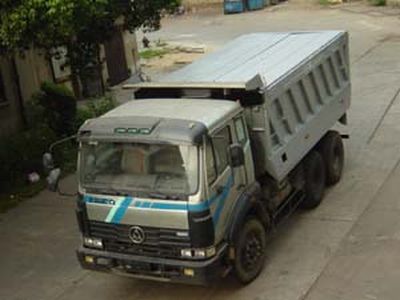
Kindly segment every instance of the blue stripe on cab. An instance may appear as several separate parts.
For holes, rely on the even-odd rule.
[[[132,201],[132,197],[128,197],[124,199],[118,208],[111,220],[111,223],[118,224],[120,223],[126,212]]]
[[[151,201],[141,200],[136,200],[133,206],[136,208],[150,209],[171,210],[183,211],[200,212],[209,209],[211,205],[218,201],[217,208],[215,218],[217,222],[220,215],[226,199],[228,197],[231,186],[232,188],[233,179],[231,175],[224,187],[223,192],[221,195],[216,194],[212,195],[209,199],[196,204],[183,203],[171,203]],[[117,209],[117,210],[111,220],[111,223],[119,223],[122,219],[132,202],[132,197],[126,197],[122,202]],[[101,198],[93,197],[85,195],[83,200],[87,203],[96,203],[100,202]]]
[[[230,192],[231,188],[233,184],[233,178],[234,177],[230,176],[227,183],[224,187],[222,194],[218,197],[219,201],[216,208],[213,219],[214,223],[214,227],[216,227],[218,224],[223,208],[225,204],[226,199],[227,199]]]
[[[150,208],[152,204],[151,202],[142,202],[142,204],[141,208]]]
[[[171,203],[153,202],[151,206],[152,209],[171,210],[179,210],[186,211],[188,210],[188,206],[187,204]],[[149,203],[151,203],[150,201]]]

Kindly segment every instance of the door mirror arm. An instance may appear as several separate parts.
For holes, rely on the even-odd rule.
[[[73,135],[62,139],[57,141],[50,145],[49,151],[43,154],[42,162],[44,170],[48,175],[46,179],[47,183],[47,188],[49,191],[56,192],[63,196],[75,196],[77,193],[73,194],[65,193],[61,192],[59,188],[59,183],[61,176],[61,169],[56,167],[52,153],[54,148],[55,147],[63,143],[71,140],[76,139],[77,135]]]
[[[222,186],[218,186],[216,190],[216,193],[219,195],[223,193],[224,189],[224,187]]]

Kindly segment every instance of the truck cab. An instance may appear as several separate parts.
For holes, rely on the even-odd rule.
[[[88,121],[79,131],[79,190],[78,217],[84,243],[78,251],[78,257],[83,267],[97,270],[114,271],[137,277],[149,277],[160,280],[186,281],[203,283],[215,276],[221,276],[229,267],[227,260],[229,234],[235,222],[232,218],[232,212],[238,199],[255,184],[253,160],[243,110],[238,102],[220,100],[188,99],[150,99],[130,102],[97,119]]]

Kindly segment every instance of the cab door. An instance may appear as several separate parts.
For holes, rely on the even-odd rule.
[[[237,172],[238,172],[245,177],[245,184],[248,185],[255,181],[255,173],[253,159],[248,130],[246,124],[244,116],[241,113],[239,116],[235,117],[233,121],[234,131],[234,142],[242,146],[245,158],[244,165],[243,167],[238,168]]]
[[[235,134],[232,121],[215,132],[206,140],[205,151],[206,155],[205,159],[207,172],[207,187],[208,201],[213,219],[216,242],[218,243],[223,237],[230,213],[240,192],[244,189],[245,177],[239,170],[233,170],[229,164],[228,153],[229,147],[234,141]]]

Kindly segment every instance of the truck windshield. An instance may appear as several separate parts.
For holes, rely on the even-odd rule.
[[[148,197],[155,197],[163,199],[180,199],[197,191],[198,181],[198,150],[195,146],[160,144],[94,142],[96,143],[82,143],[80,154],[80,181],[83,188],[104,193],[123,193]]]

